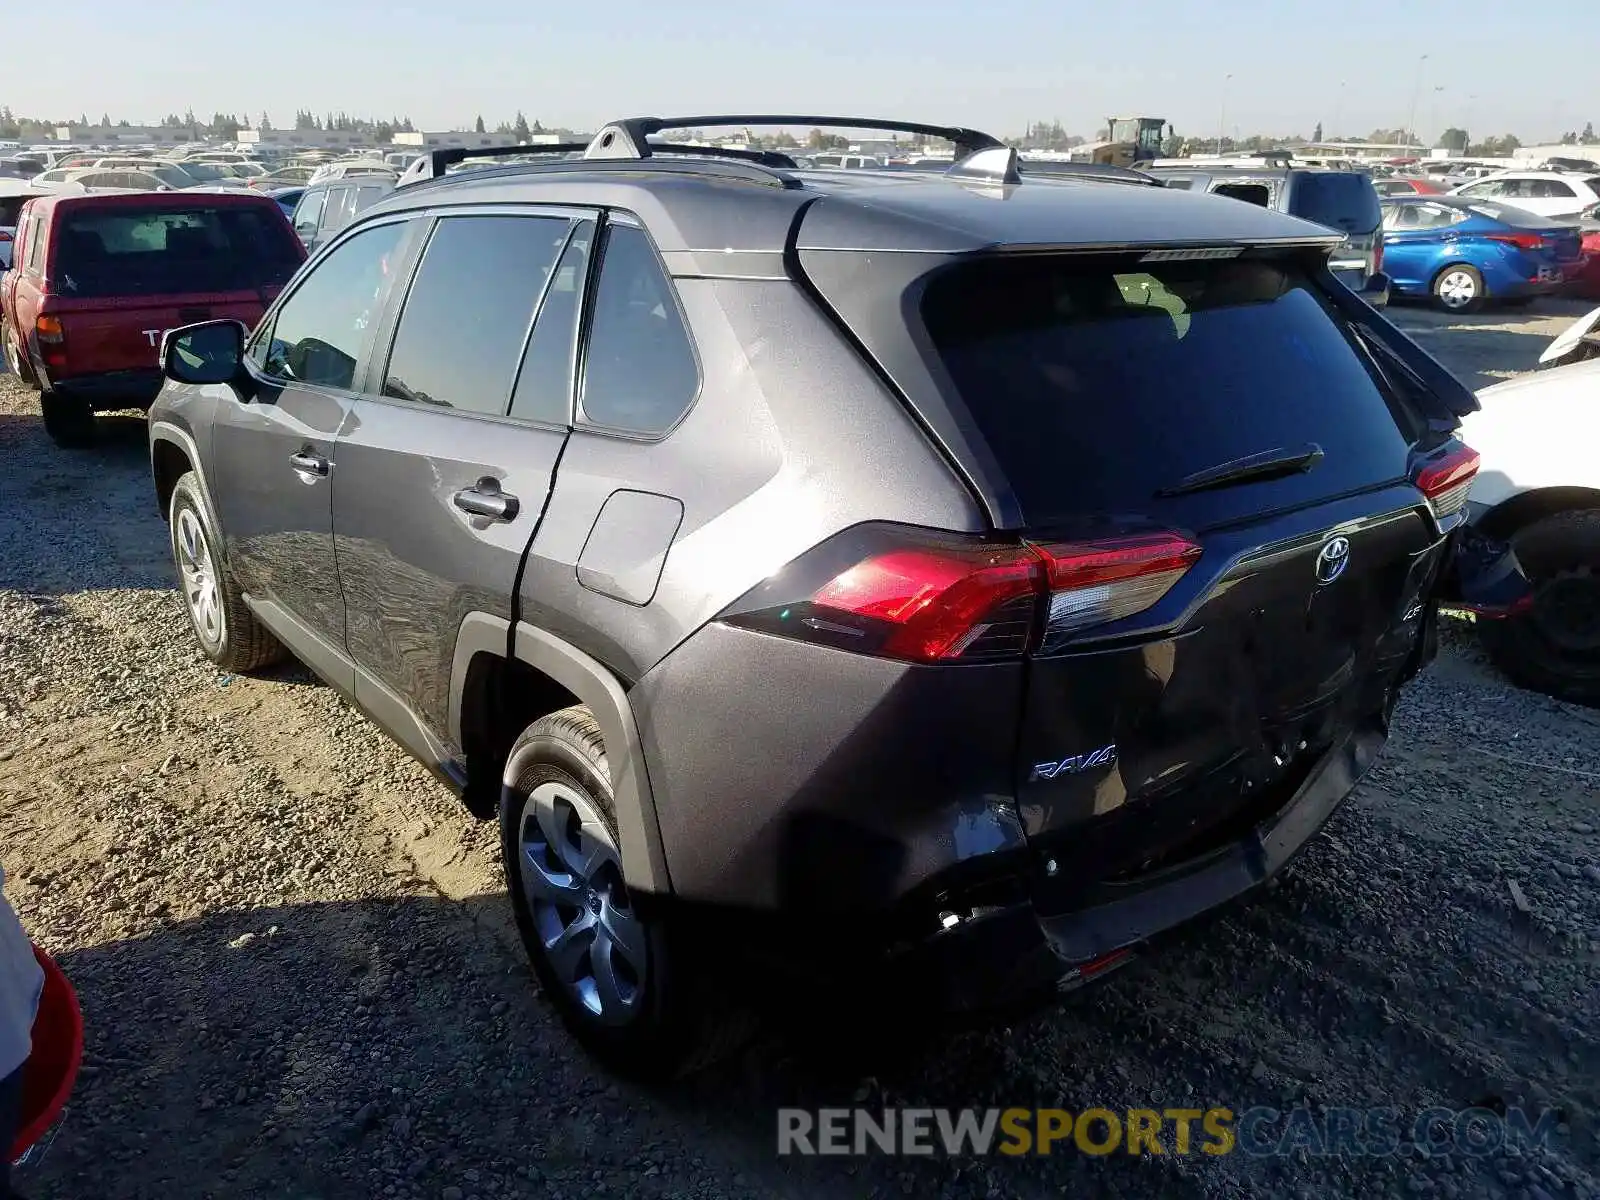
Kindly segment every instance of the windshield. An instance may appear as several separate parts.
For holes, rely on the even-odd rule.
[[[1396,415],[1355,347],[1298,267],[1260,260],[1142,263],[1132,255],[1098,260],[1040,257],[993,260],[950,268],[929,284],[921,313],[937,354],[1013,486],[1029,523],[1048,523],[1076,513],[1151,512],[1156,494],[1195,472],[1275,448],[1317,443],[1327,455],[1314,474],[1270,485],[1284,503],[1366,486],[1404,475],[1408,445]]]
[[[303,259],[303,249],[274,207],[231,205],[223,207],[73,208],[62,216],[56,243],[56,266],[53,277],[62,294],[83,297],[239,291],[286,282]]]
[[[213,164],[197,162],[187,162],[182,165],[181,169],[195,180],[204,183],[209,183],[227,177],[225,171]]]

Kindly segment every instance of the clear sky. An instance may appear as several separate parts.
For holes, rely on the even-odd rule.
[[[780,110],[880,115],[972,125],[1017,134],[1030,119],[1059,119],[1069,131],[1093,136],[1108,115],[1165,116],[1182,135],[1310,133],[1319,120],[1328,136],[1404,126],[1416,94],[1416,127],[1425,137],[1459,124],[1476,136],[1512,132],[1529,142],[1600,119],[1600,11],[1591,0],[1544,0],[1521,7],[1498,0],[1344,0],[1340,4],[1253,0],[1114,0],[1091,4],[1038,0],[685,0],[670,4],[625,0],[552,4],[513,0],[273,0],[239,6],[204,0],[67,0],[70,19],[47,36],[31,36],[14,25],[0,68],[0,102],[25,115],[153,120],[170,111],[261,113],[285,127],[298,107],[366,116],[409,114],[420,128],[454,128],[482,113],[491,127],[522,109],[533,120],[585,129],[621,115]]]

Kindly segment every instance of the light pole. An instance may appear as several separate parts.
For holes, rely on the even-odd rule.
[[[1405,132],[1406,146],[1409,150],[1415,137],[1415,126],[1416,112],[1421,86],[1423,70],[1429,55],[1424,53],[1418,59],[1416,75],[1411,99],[1410,112],[1407,128]]]
[[[1216,152],[1220,155],[1222,151],[1222,144],[1224,135],[1226,114],[1227,92],[1228,83],[1232,77],[1232,73],[1224,75],[1222,86],[1219,113],[1219,122]]]

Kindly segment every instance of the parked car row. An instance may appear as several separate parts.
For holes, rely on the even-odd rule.
[[[1363,174],[1288,170],[1167,180],[1067,163],[1039,171],[988,134],[948,128],[960,160],[947,170],[887,171],[652,146],[665,123],[635,118],[603,129],[588,153],[446,173],[430,158],[361,208],[362,175],[308,183],[296,213],[317,214],[310,262],[278,203],[253,191],[36,197],[21,212],[20,264],[0,291],[6,357],[37,387],[52,436],[81,443],[102,398],[148,402],[152,474],[199,652],[229,672],[299,656],[499,828],[511,907],[543,989],[583,1044],[623,1071],[670,1074],[727,1048],[719,998],[760,977],[828,981],[869,995],[913,981],[922,1006],[978,1007],[1086,982],[1117,967],[1159,935],[1265,883],[1327,820],[1379,753],[1399,691],[1432,657],[1442,601],[1505,618],[1529,602],[1515,558],[1465,523],[1479,457],[1457,435],[1473,396],[1358,294],[1383,285],[1380,203]]]

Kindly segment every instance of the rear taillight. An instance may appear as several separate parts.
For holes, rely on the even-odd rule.
[[[866,525],[831,540],[761,584],[721,615],[727,623],[846,650],[915,662],[992,661],[1059,649],[1078,632],[1138,613],[1157,603],[1200,555],[1200,547],[1177,534],[1161,532],[1069,543],[983,543],[936,532]]]
[[[1174,533],[1157,532],[1114,539],[1079,543],[1042,545],[1034,548],[1047,560],[1050,595],[1047,620],[1040,647],[1045,653],[1056,649],[1079,630],[1124,618],[1151,607],[1183,576],[1201,554],[1201,547]]]
[[[0,229],[0,243],[10,243],[14,240],[12,231],[8,229]]]
[[[36,338],[42,343],[57,344],[64,340],[64,332],[62,323],[59,317],[48,315],[42,315],[37,318],[35,325]]]
[[[1474,449],[1458,443],[1455,447],[1426,463],[1417,473],[1415,483],[1426,497],[1436,517],[1442,520],[1459,512],[1463,507],[1480,464],[1480,456]]]
[[[1539,251],[1545,249],[1547,244],[1541,236],[1536,234],[1523,232],[1512,232],[1508,233],[1491,233],[1484,236],[1489,240],[1511,245],[1526,251]]]

